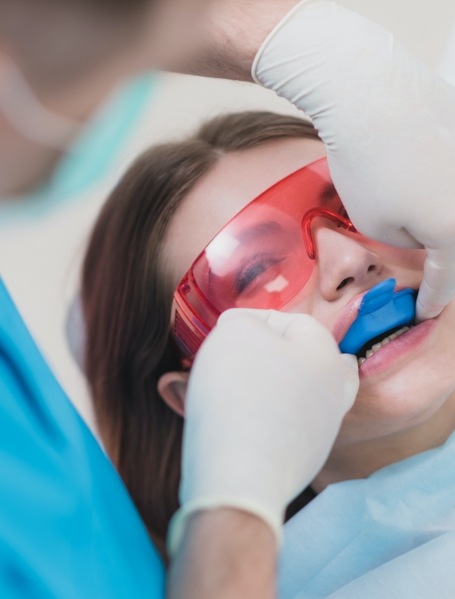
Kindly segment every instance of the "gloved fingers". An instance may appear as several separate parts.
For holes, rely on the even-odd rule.
[[[455,248],[446,248],[442,249],[428,249],[424,267],[424,277],[418,295],[416,307],[418,322],[438,316],[455,295]]]
[[[286,313],[273,310],[269,310],[266,318],[266,322],[271,329],[282,337],[291,341],[303,342],[308,346],[309,339],[318,334],[326,335],[328,331],[310,315],[299,313]]]
[[[218,322],[222,321],[224,323],[243,317],[258,319],[267,325],[268,330],[285,340],[292,343],[296,343],[305,352],[311,351],[312,360],[316,359],[316,354],[320,353],[320,359],[315,362],[324,364],[340,384],[337,395],[340,399],[344,413],[350,410],[355,401],[359,385],[359,377],[357,360],[355,356],[344,354],[339,354],[337,345],[331,333],[326,328],[310,315],[298,313],[286,313],[273,310],[245,309],[232,309],[222,314]]]
[[[232,308],[223,312],[218,318],[217,325],[226,323],[227,321],[231,321],[232,319],[236,319],[242,316],[249,317],[254,317],[264,321],[266,321],[269,314],[270,310],[259,309],[251,308]]]
[[[417,239],[408,229],[400,224],[390,222],[390,219],[384,217],[379,209],[375,215],[369,202],[363,200],[363,206],[359,206],[360,198],[351,192],[349,195],[342,194],[342,200],[352,222],[359,233],[366,237],[382,243],[405,249],[424,249],[424,244]],[[397,223],[402,222],[397,219]]]
[[[310,337],[319,334],[327,338],[331,336],[327,329],[311,316],[307,314],[297,313],[288,313],[275,310],[269,310],[242,308],[228,310],[221,315],[218,321],[220,323],[243,316],[259,319],[265,323],[271,331],[279,336],[292,341],[301,341],[307,344]]]

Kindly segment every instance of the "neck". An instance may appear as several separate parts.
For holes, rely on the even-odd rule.
[[[318,494],[330,484],[346,480],[365,478],[374,472],[393,463],[400,461],[417,454],[442,445],[455,429],[455,393],[452,393],[437,411],[428,419],[414,426],[390,435],[382,436],[371,440],[335,445],[325,465],[313,482],[311,486]]]

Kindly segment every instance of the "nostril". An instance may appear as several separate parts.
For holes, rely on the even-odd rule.
[[[370,272],[376,271],[377,269],[376,265],[371,265],[369,266],[367,271]]]
[[[354,281],[354,279],[353,277],[350,277],[343,279],[336,289],[337,291],[340,290],[348,284],[353,281]]]

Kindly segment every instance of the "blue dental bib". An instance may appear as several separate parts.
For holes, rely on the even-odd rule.
[[[416,291],[408,288],[395,292],[396,280],[391,278],[378,284],[368,291],[363,298],[356,319],[351,325],[339,346],[342,353],[357,354],[363,346],[371,340],[393,329],[414,324],[415,314]]]

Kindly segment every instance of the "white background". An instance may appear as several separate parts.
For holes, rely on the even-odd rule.
[[[294,112],[294,108],[272,94],[253,85],[170,75],[161,76],[154,95],[140,123],[136,127],[113,172],[78,200],[58,209],[46,217],[2,230],[0,234],[0,266],[3,275],[30,328],[64,388],[90,425],[94,426],[93,416],[83,378],[68,351],[64,334],[65,319],[68,303],[76,291],[80,262],[88,232],[99,208],[109,189],[137,152],[154,142],[177,137],[193,129],[197,123],[218,113],[245,109],[264,108],[286,112]],[[422,60],[435,69],[442,69],[444,75],[455,84],[455,31],[452,36],[452,27],[455,22],[455,2],[448,0],[344,0],[340,3],[369,16],[389,29]]]

